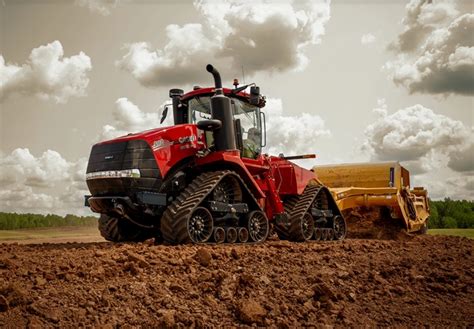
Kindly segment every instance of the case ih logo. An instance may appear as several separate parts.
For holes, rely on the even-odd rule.
[[[196,137],[195,135],[191,135],[191,136],[180,137],[178,140],[179,143],[182,144],[190,142],[192,142],[196,141]]]
[[[170,141],[163,139],[159,139],[155,141],[152,143],[152,147],[153,151],[155,151],[161,148],[175,144],[184,144],[188,143],[195,142],[197,139],[196,135],[191,135],[189,136],[185,136],[181,137],[176,141]]]
[[[160,148],[163,147],[164,143],[164,140],[163,139],[159,139],[159,140],[154,141],[152,145],[152,149],[155,151]]]

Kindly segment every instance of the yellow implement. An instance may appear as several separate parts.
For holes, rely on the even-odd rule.
[[[313,170],[318,180],[330,188],[339,208],[349,222],[354,218],[367,217],[370,213],[372,217],[385,217],[372,220],[387,219],[397,222],[409,232],[425,232],[429,215],[429,204],[426,190],[421,187],[410,188],[410,179],[409,172],[397,162],[384,162],[382,163],[366,163],[333,165],[315,166]]]

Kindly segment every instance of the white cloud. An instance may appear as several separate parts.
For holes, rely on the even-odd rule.
[[[474,142],[471,142],[467,147],[463,148],[457,149],[450,153],[448,165],[452,170],[465,173],[470,174],[474,173]]]
[[[116,6],[119,1],[120,0],[76,0],[75,3],[77,6],[88,8],[92,13],[101,14],[99,15],[107,16],[111,14],[111,8]]]
[[[146,41],[126,45],[127,54],[115,64],[120,68],[129,72],[143,85],[148,87],[201,82],[210,80],[204,69],[206,64],[211,62],[226,76],[240,75],[243,67],[246,74],[250,76],[258,72],[279,72],[294,69],[303,69],[309,60],[303,52],[307,46],[317,44],[324,33],[324,26],[329,19],[329,0],[297,2],[285,1],[277,2],[255,1],[251,3],[247,1],[222,1],[204,0],[193,3],[204,20],[204,24],[194,23],[181,26],[173,24],[166,27],[167,43],[163,48],[155,50]]]
[[[423,186],[427,189],[429,197],[434,200],[441,200],[448,197],[452,199],[459,200],[461,199],[474,201],[474,176],[467,176],[456,174],[442,173],[448,177],[440,180],[439,176],[439,172],[436,171],[412,178],[414,185],[412,186]]]
[[[2,55],[0,55],[0,102],[13,94],[34,95],[44,99],[52,99],[59,103],[66,103],[70,97],[79,97],[85,95],[85,90],[89,82],[87,74],[92,68],[91,61],[87,55],[81,52],[77,55],[69,57],[64,57],[63,47],[59,41],[55,41],[46,45],[33,49],[26,63],[20,66],[16,64],[6,63]]]
[[[472,130],[461,122],[436,113],[420,104],[401,109],[390,115],[384,99],[380,99],[375,110],[376,120],[365,129],[365,138],[362,149],[369,156],[371,161],[398,161],[411,172],[412,180],[412,186],[423,186],[427,188],[430,196],[434,199],[449,197],[456,199],[473,199],[473,193],[472,188],[474,167],[473,160],[473,153]]]
[[[363,149],[368,150],[373,160],[394,160],[411,162],[414,169],[429,168],[426,163],[433,163],[433,156],[440,155],[448,155],[452,152],[462,149],[469,143],[471,132],[462,122],[454,120],[446,116],[434,113],[433,111],[418,104],[404,109],[399,110],[392,114],[387,114],[386,105],[382,105],[385,112],[376,109],[378,118],[364,130],[366,138]]]
[[[474,30],[474,13],[460,14],[455,7],[455,3],[451,1],[438,1],[434,3],[420,0],[412,0],[407,7],[407,13],[403,22],[405,27],[404,33],[400,34],[397,41],[391,44],[389,48],[396,52],[397,58],[386,63],[385,67],[392,72],[392,79],[396,84],[405,86],[411,93],[446,94],[474,95]]]
[[[173,124],[173,119],[172,106],[170,105],[167,117],[163,124],[160,124],[162,110],[166,103],[164,103],[154,112],[143,112],[133,103],[126,98],[120,98],[115,102],[116,106],[113,113],[114,122],[103,126],[101,135],[100,135],[99,140],[106,140],[125,135],[129,133],[133,133],[164,126],[168,126]]]
[[[444,26],[458,16],[459,12],[455,7],[455,3],[450,0],[438,0],[435,2],[424,0],[411,0],[406,7],[406,14],[402,21],[403,31],[398,37],[396,41],[390,44],[389,49],[390,49],[400,52],[410,52],[418,50],[428,35],[433,31]]]
[[[266,124],[267,128],[267,145],[264,149],[264,152],[273,155],[278,155],[282,152],[285,156],[308,154],[312,154],[316,152],[318,142],[321,138],[331,136],[330,130],[326,127],[323,119],[318,115],[307,113],[303,113],[296,115],[285,115],[281,99],[269,98],[264,109],[267,120]],[[303,165],[307,163],[310,166],[314,165],[314,160],[300,160],[298,164]]]
[[[376,37],[372,34],[371,33],[367,33],[367,34],[362,35],[361,40],[361,44],[364,45],[368,45],[374,43],[376,41]]]
[[[68,213],[83,214],[90,214],[90,210],[83,208],[83,197],[87,192],[87,187],[85,183],[85,173],[87,160],[83,158],[74,163],[66,161],[60,154],[52,150],[48,150],[38,157],[33,156],[27,148],[18,148],[8,155],[0,155],[0,211],[16,212],[54,213],[63,215]]]

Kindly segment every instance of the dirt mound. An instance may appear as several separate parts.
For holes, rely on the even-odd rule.
[[[284,328],[314,326],[407,326],[468,327],[474,325],[474,273],[473,240],[451,237],[419,236],[407,241],[347,240],[342,242],[294,243],[283,241],[270,241],[264,244],[251,246],[155,246],[151,243],[133,244],[92,243],[86,244],[0,245],[0,326],[63,327],[99,326],[108,328],[126,325],[152,327],[196,327],[267,326]]]
[[[371,208],[367,209],[352,210],[344,213],[348,228],[347,238],[366,239],[391,240],[405,241],[410,240],[414,236],[407,233],[402,224],[401,220],[391,218],[389,213],[388,213],[382,208]]]

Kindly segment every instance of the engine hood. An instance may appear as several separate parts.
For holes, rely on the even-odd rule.
[[[161,136],[166,135],[173,132],[177,127],[192,126],[188,124],[179,125],[166,127],[154,128],[155,129],[146,130],[141,132],[131,133],[108,140],[97,143],[97,145],[104,144],[120,142],[134,140],[138,140],[138,139],[147,141],[156,139]]]

